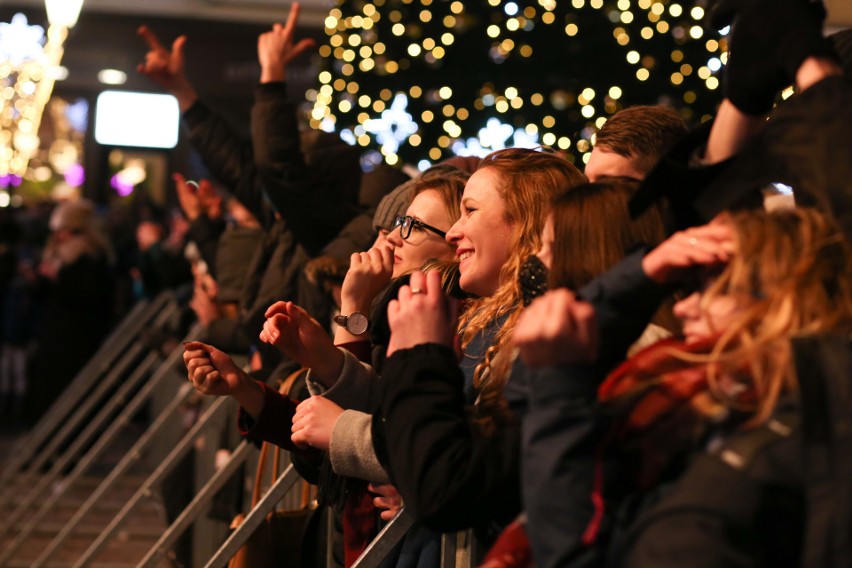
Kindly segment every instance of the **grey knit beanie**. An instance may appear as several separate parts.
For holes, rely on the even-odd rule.
[[[404,215],[411,201],[411,190],[416,180],[409,180],[396,188],[382,198],[377,207],[373,219],[373,227],[378,231],[382,229],[389,230],[395,217]]]

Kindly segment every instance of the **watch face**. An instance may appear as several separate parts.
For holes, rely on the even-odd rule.
[[[348,331],[354,335],[361,335],[367,331],[369,324],[368,318],[363,314],[359,312],[354,312],[348,316],[346,327]]]

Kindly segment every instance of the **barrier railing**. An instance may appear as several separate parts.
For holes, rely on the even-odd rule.
[[[112,368],[115,361],[151,322],[174,298],[172,292],[164,292],[152,301],[143,300],[138,303],[109,336],[98,351],[77,374],[63,393],[49,408],[27,435],[22,437],[9,453],[10,457],[0,472],[0,504],[5,503],[17,490],[17,485],[10,482],[14,476],[20,481],[38,468],[29,466],[34,461],[41,461],[40,456],[46,453],[44,446],[64,423],[67,418],[78,406],[81,400],[88,396],[103,374]]]
[[[1,537],[12,527],[19,528],[0,553],[0,566],[7,566],[21,547],[45,522],[61,500],[103,455],[158,388],[181,367],[182,346],[177,347],[163,360],[156,350],[150,350],[141,341],[145,329],[164,325],[177,308],[173,296],[166,293],[152,301],[139,303],[118,327],[39,423],[18,445],[0,479],[29,479],[26,494],[15,494],[17,506],[0,529]],[[59,549],[103,497],[138,461],[176,415],[193,390],[185,381],[178,393],[152,421],[150,425],[29,566],[39,568],[55,557]],[[146,499],[192,448],[192,443],[232,401],[222,398],[216,400],[163,459],[84,552],[73,564],[74,568],[90,565],[140,502]],[[234,450],[225,464],[213,473],[188,505],[163,533],[138,564],[136,568],[154,568],[208,507],[216,494],[256,451],[251,443],[243,441]],[[226,539],[205,564],[205,568],[220,568],[225,566],[300,478],[293,466],[289,465],[238,527]],[[403,508],[381,531],[354,564],[352,568],[366,568],[379,565],[402,541],[415,524],[413,517]],[[441,568],[470,568],[476,555],[470,531],[441,536]],[[326,564],[333,567],[330,530]],[[200,328],[196,325],[187,335],[187,339],[196,337]],[[37,510],[32,512],[35,503],[46,496]],[[62,478],[62,473],[75,463],[73,469]],[[47,463],[51,470],[41,474]],[[101,400],[114,391],[107,401]]]

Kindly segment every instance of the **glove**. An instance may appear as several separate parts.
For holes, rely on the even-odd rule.
[[[826,14],[821,1],[797,0],[720,0],[711,7],[709,22],[715,27],[734,22],[730,45],[730,57],[725,76],[724,93],[738,109],[749,115],[760,115],[768,113],[779,90],[795,81],[796,72],[804,60],[812,56],[836,58],[831,42],[822,36],[822,24]]]

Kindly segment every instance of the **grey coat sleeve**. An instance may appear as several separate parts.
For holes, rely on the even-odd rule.
[[[373,446],[371,427],[373,418],[371,414],[350,410],[345,410],[338,420],[333,430],[329,452],[333,470],[339,475],[363,479],[371,482],[384,484],[391,482],[387,473],[380,463]]]
[[[344,355],[344,363],[341,373],[336,382],[331,388],[326,388],[309,374],[307,378],[308,389],[312,396],[322,395],[345,409],[358,410],[364,412],[371,412],[380,402],[380,378],[372,367],[358,360],[356,356],[344,349],[339,349]]]

